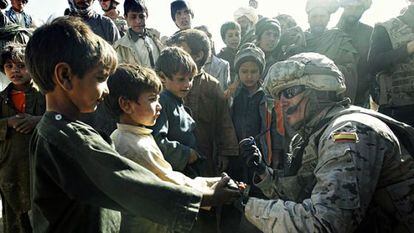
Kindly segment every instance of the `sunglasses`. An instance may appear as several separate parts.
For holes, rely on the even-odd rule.
[[[286,99],[290,99],[300,94],[306,90],[306,87],[303,85],[299,85],[295,86],[285,89],[284,90],[280,92],[280,96],[279,97],[283,95]]]

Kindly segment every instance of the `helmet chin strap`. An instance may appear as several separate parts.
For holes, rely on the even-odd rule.
[[[104,12],[108,12],[114,9],[116,9],[115,5],[114,7],[114,2],[111,0],[110,3],[109,8],[108,6],[108,10],[107,8],[106,10],[102,8],[102,9]]]

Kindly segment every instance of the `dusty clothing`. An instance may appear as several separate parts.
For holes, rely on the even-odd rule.
[[[320,35],[316,35],[307,31],[305,32],[306,42],[305,52],[312,52],[319,53],[326,56],[335,62],[335,63],[344,75],[347,88],[345,95],[351,98],[351,102],[355,100],[357,85],[357,59],[358,53],[356,49],[352,46],[351,38],[342,31],[338,29],[332,29],[326,31]]]
[[[141,216],[152,220],[178,232],[188,232],[192,227],[197,215],[201,199],[201,193],[193,189],[178,186],[162,181],[151,172],[132,161],[121,156],[116,152],[112,144],[104,140],[94,129],[80,121],[72,121],[55,112],[46,112],[35,131],[30,144],[31,194],[34,232],[118,232],[120,220],[119,211],[133,215]]]
[[[13,104],[10,95],[13,88],[13,84],[9,84],[7,88],[0,93],[1,112],[0,127],[0,190],[3,207],[3,224],[5,233],[31,232],[27,214],[30,209],[29,166],[29,150],[28,150],[31,134],[22,134],[7,125],[7,118],[22,112],[17,111]],[[33,86],[24,91],[25,101],[25,113],[35,116],[39,116],[43,114],[45,110],[45,100],[43,95]]]
[[[225,60],[229,63],[230,67],[230,75],[231,83],[234,81],[237,74],[237,71],[235,71],[234,66],[234,61],[237,50],[229,47],[225,47],[218,53],[217,57],[221,58],[221,59]]]
[[[191,149],[197,150],[197,144],[195,136],[196,123],[189,113],[186,110],[182,99],[175,96],[168,90],[162,90],[159,101],[162,107],[161,113],[157,120],[155,125],[152,127],[154,137],[165,158],[172,166],[175,171],[185,171],[187,167],[191,170],[191,165],[188,165],[188,161],[191,153]],[[192,174],[193,177],[198,174]]]
[[[223,91],[227,89],[229,84],[230,84],[230,66],[228,62],[214,55],[207,59],[207,60],[204,66],[203,67],[204,71],[216,78],[219,82],[220,86],[221,87]]]
[[[119,31],[113,21],[108,17],[98,14],[95,12],[91,11],[87,16],[82,17],[82,19],[85,23],[89,25],[93,32],[101,37],[111,44],[114,44],[120,37]]]
[[[33,26],[33,22],[32,18],[28,13],[24,12],[24,11],[20,13],[15,11],[11,6],[9,9],[10,10],[5,11],[5,15],[7,16],[9,22],[19,25],[26,28],[29,28]]]
[[[179,172],[173,171],[171,165],[165,160],[161,151],[158,147],[151,133],[153,131],[147,128],[123,124],[118,124],[117,128],[111,136],[114,142],[115,147],[119,154],[133,161],[149,170],[162,180],[175,184],[194,188],[201,191],[207,189],[210,183],[216,182],[221,178],[211,178],[207,179],[199,177],[195,179],[192,179]],[[155,223],[145,218],[122,214],[121,228],[120,232],[131,232],[156,233],[169,232],[167,226]]]
[[[123,16],[119,15],[121,13],[119,12],[118,11],[118,16],[116,18],[112,18],[107,15],[104,14],[104,16],[106,16],[112,19],[112,20],[115,24],[119,32],[121,37],[125,35],[128,29],[128,27],[127,22]]]
[[[126,63],[142,65],[148,67],[153,68],[158,58],[163,46],[160,40],[153,34],[151,30],[147,30],[143,35],[139,35],[135,32],[129,29],[123,37],[114,44],[114,48],[117,52],[120,63]]]
[[[414,60],[407,50],[407,43],[414,40],[413,24],[414,16],[414,6],[409,6],[405,13],[399,17],[388,20],[387,22],[375,25],[372,37],[369,57],[369,61],[373,68],[372,73],[377,75],[377,80],[379,88],[378,96],[375,100],[380,106],[379,111],[391,116],[410,125],[414,125],[413,119],[409,116],[414,106],[414,97],[413,99],[414,88],[410,85],[406,85],[412,82],[414,71]]]
[[[216,166],[217,156],[238,156],[238,143],[234,128],[230,115],[228,106],[218,82],[218,80],[203,71],[201,73],[194,77],[193,86],[184,100],[184,104],[189,107],[192,113],[192,116],[197,125],[195,132],[198,151],[207,158],[208,169],[205,174],[200,174],[203,176],[217,176],[217,168]],[[216,157],[214,154],[214,147],[216,150]]]
[[[360,106],[369,106],[369,91],[372,84],[373,79],[369,72],[368,57],[369,48],[370,40],[373,29],[372,27],[363,23],[359,22],[355,24],[349,25],[342,21],[338,22],[338,28],[344,31],[352,40],[351,42],[353,46],[358,52],[359,57],[357,65],[357,75],[358,79],[357,84],[357,89],[354,104]]]
[[[345,112],[355,109],[359,111],[370,111],[355,107],[343,107],[338,105],[334,107],[323,110],[323,116],[314,118],[293,140],[291,146],[292,150],[288,157],[288,162],[283,170],[268,170],[264,179],[256,185],[268,196],[275,200],[263,200],[250,198],[246,206],[246,215],[249,220],[265,232],[412,232],[413,205],[412,200],[412,189],[414,181],[414,160],[401,146],[400,142],[387,124],[372,115],[358,112]]]

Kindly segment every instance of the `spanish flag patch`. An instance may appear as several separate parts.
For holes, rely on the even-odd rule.
[[[358,141],[358,137],[356,133],[354,132],[338,132],[333,134],[332,138],[334,142],[354,142],[354,143]]]

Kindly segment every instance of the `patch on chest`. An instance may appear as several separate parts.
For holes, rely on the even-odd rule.
[[[358,141],[358,134],[357,136],[356,132],[337,132],[332,135],[332,139],[335,143],[346,142],[351,143],[349,142],[354,143]]]

